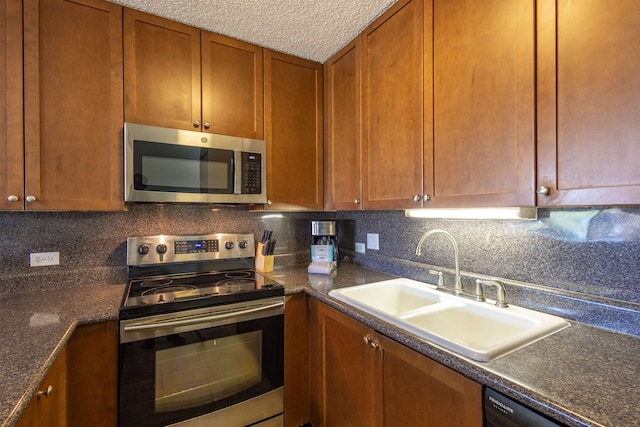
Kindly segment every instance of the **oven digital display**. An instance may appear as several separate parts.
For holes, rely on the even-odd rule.
[[[175,254],[185,254],[198,253],[215,252],[219,252],[219,240],[216,239],[212,240],[205,240],[183,241],[175,241]]]

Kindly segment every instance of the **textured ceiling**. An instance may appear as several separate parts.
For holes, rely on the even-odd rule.
[[[238,39],[300,57],[323,63],[351,40],[396,0],[112,0],[113,2]]]

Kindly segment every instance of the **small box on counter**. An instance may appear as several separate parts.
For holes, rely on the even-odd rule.
[[[330,262],[334,260],[334,256],[333,245],[311,245],[311,258],[312,262]]]

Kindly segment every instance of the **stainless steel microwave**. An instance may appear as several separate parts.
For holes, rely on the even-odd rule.
[[[266,203],[266,146],[265,141],[222,135],[126,123],[124,129],[125,151],[125,202],[224,203]]]

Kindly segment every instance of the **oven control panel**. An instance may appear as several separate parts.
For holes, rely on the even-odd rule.
[[[219,240],[215,239],[210,240],[178,240],[174,242],[175,246],[175,254],[205,253],[208,252],[219,252]]]
[[[220,233],[218,234],[191,236],[166,236],[128,237],[127,242],[127,265],[134,266],[153,264],[162,264],[236,258],[254,258],[255,242],[253,234],[230,234]]]

